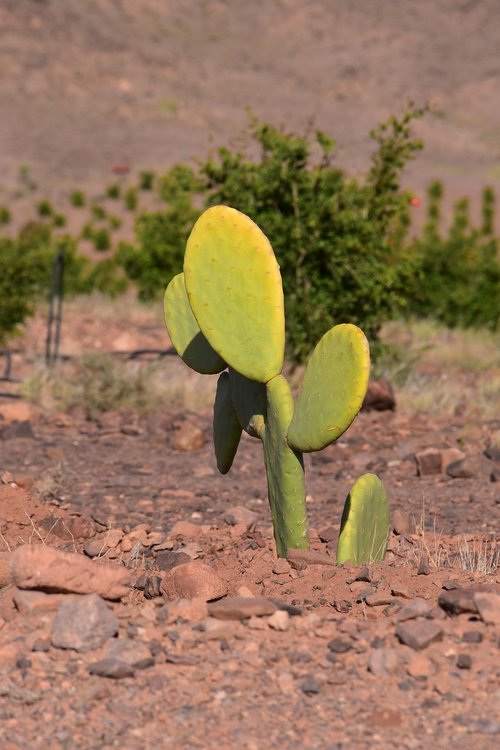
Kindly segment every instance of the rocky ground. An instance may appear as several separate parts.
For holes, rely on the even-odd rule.
[[[121,748],[127,750],[176,746],[191,748],[372,748],[376,747],[494,749],[500,737],[500,595],[499,548],[495,536],[500,514],[498,420],[471,425],[459,418],[404,417],[392,412],[363,412],[340,442],[306,460],[312,543],[311,555],[292,554],[287,561],[276,558],[266,497],[260,442],[244,439],[231,474],[217,475],[210,439],[209,414],[172,414],[143,417],[112,412],[93,422],[65,414],[45,416],[21,402],[0,405],[1,482],[0,487],[0,730],[1,748]],[[343,499],[355,477],[367,470],[378,472],[389,490],[393,524],[386,561],[363,569],[334,565],[336,540]]]

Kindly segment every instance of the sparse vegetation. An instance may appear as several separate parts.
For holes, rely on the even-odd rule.
[[[79,190],[76,190],[71,193],[70,200],[72,206],[76,208],[83,208],[86,204],[86,200],[85,196],[83,192]]]
[[[10,223],[11,219],[11,213],[8,207],[4,206],[0,206],[0,225],[6,225]]]
[[[133,212],[137,210],[138,204],[138,195],[136,187],[131,187],[126,190],[124,198],[125,208],[129,211]]]
[[[54,214],[54,210],[52,205],[49,200],[45,199],[39,201],[37,205],[37,212],[40,217],[44,218],[52,216]]]

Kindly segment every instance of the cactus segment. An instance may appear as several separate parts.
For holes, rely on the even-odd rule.
[[[231,385],[231,391],[232,403],[240,425],[243,430],[253,437],[262,438],[265,420],[267,405],[265,385],[249,379],[230,369],[229,373]]]
[[[307,452],[321,450],[342,435],[352,422],[361,407],[367,388],[370,368],[369,345],[362,331],[353,324],[341,324],[332,328],[324,335],[315,348],[308,362],[295,410],[287,435],[288,444],[296,450]]]
[[[186,292],[183,272],[173,278],[167,287],[164,298],[164,315],[166,327],[173,346],[179,355],[187,365],[197,372],[203,374],[216,374],[225,369],[227,365],[221,357],[215,352],[201,332],[191,309]]]
[[[214,446],[218,470],[223,474],[227,473],[231,467],[240,441],[242,430],[235,411],[231,402],[231,384],[228,372],[222,372],[218,380],[214,408],[213,431]]]
[[[267,416],[263,434],[264,454],[268,486],[268,493],[273,523],[277,552],[280,557],[285,557],[288,548],[307,549],[309,545],[307,514],[305,495],[304,466],[301,454],[288,447],[286,440],[287,429],[293,413],[293,400],[289,385],[285,378],[279,375],[267,383]]]
[[[384,560],[388,537],[390,520],[389,506],[385,489],[381,481],[376,475],[368,473],[357,479],[346,499],[342,517],[337,550],[337,563],[342,564],[348,560],[354,565],[359,565]]]
[[[212,347],[230,366],[249,379],[265,383],[281,372],[284,358],[285,333],[283,292],[279,267],[268,239],[250,218],[236,210],[225,206],[215,206],[204,212],[195,224],[187,243],[184,261],[185,282],[190,305],[200,328]]]

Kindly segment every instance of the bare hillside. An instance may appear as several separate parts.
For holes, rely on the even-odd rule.
[[[432,105],[432,112],[418,128],[428,147],[411,169],[408,178],[417,188],[438,174],[454,189],[472,191],[485,181],[500,184],[500,3],[496,0],[424,0],[418,4],[395,0],[337,0],[252,2],[241,0],[2,0],[0,7],[0,187],[6,190],[15,181],[21,164],[29,164],[36,179],[53,191],[67,186],[101,184],[114,163],[128,163],[132,168],[165,167],[177,160],[205,156],[210,147],[237,136],[245,125],[247,106],[261,118],[302,131],[312,123],[337,138],[337,160],[354,172],[363,168],[370,148],[367,131],[390,113],[400,111],[409,100]]]

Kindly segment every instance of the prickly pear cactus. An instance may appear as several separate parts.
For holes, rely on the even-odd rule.
[[[368,473],[358,478],[346,499],[342,517],[337,550],[337,563],[342,564],[348,560],[354,565],[383,560],[387,546],[390,517],[388,500],[383,484],[376,475]]]
[[[165,293],[165,321],[173,345],[186,364],[200,373],[213,374],[220,372],[215,402],[213,431],[217,466],[223,474],[231,468],[243,431],[263,442],[269,500],[278,555],[284,557],[289,548],[307,548],[309,543],[305,491],[303,452],[320,450],[339,438],[350,425],[361,407],[366,392],[370,366],[368,342],[360,329],[350,323],[335,326],[323,336],[310,357],[296,406],[288,383],[281,373],[284,359],[285,329],[283,292],[279,267],[268,239],[250,218],[228,206],[216,206],[203,213],[193,228],[186,247],[183,272],[172,279]],[[360,536],[357,516],[347,515],[338,549],[350,549],[348,539],[356,538],[357,563],[371,559],[373,548],[368,544],[358,544]],[[354,485],[349,497],[354,498],[354,508],[369,491],[378,496],[382,490],[364,477]],[[389,522],[381,511],[372,517],[364,508],[361,514],[363,528],[373,522],[377,554],[381,554],[378,541],[382,525]]]

